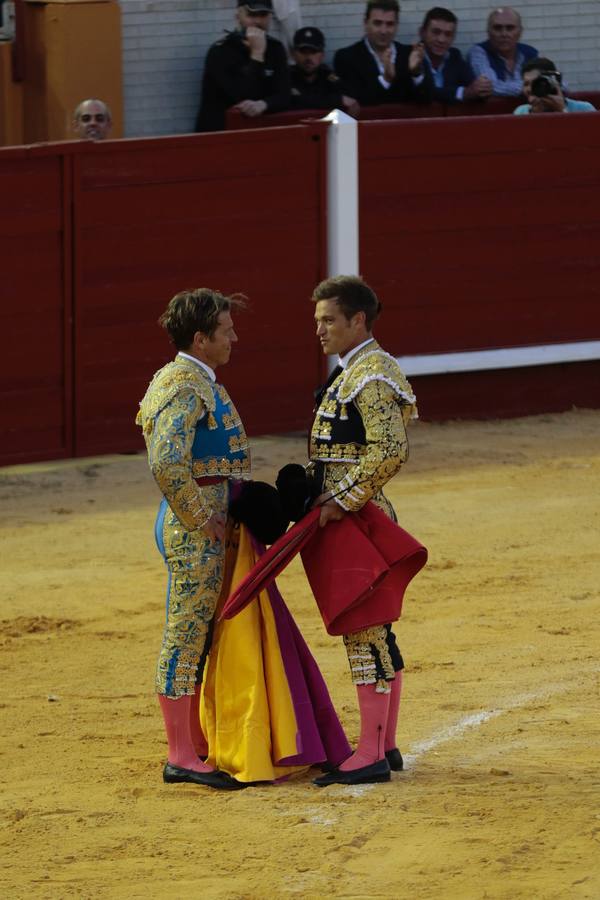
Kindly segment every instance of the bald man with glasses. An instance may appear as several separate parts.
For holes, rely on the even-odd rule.
[[[522,21],[519,12],[511,7],[499,7],[490,12],[487,25],[488,39],[472,47],[467,56],[468,61],[476,77],[485,76],[491,82],[493,95],[506,97],[522,95],[522,67],[530,60],[539,56],[537,49],[529,45],[520,42],[522,31]]]

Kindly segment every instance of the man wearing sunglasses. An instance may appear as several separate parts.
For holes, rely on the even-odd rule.
[[[112,124],[112,119],[110,109],[103,101],[96,99],[88,99],[81,102],[77,107],[74,113],[73,128],[79,138],[96,141],[108,138]]]
[[[522,91],[522,81],[521,72],[524,64],[539,55],[537,49],[519,41],[522,31],[522,22],[520,14],[511,7],[499,7],[490,12],[487,25],[488,39],[472,47],[467,58],[475,76],[486,76],[491,82],[493,95],[507,97],[520,95]]]

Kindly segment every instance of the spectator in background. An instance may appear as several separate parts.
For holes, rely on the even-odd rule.
[[[96,141],[108,138],[112,125],[112,118],[110,109],[103,101],[96,99],[88,99],[81,102],[74,111],[73,120],[73,128],[79,138]]]
[[[422,75],[412,80],[417,84],[422,77],[427,97],[432,100],[447,103],[486,98],[492,94],[492,82],[486,75],[480,75],[475,78],[469,66],[458,49],[452,46],[455,39],[458,21],[456,15],[449,10],[441,7],[434,7],[426,13],[420,32],[420,37],[425,49],[422,67]]]
[[[207,132],[225,129],[225,111],[232,107],[251,118],[288,108],[290,100],[289,70],[286,52],[282,44],[267,34],[272,14],[272,0],[249,0],[243,3],[238,0],[237,17],[238,28],[211,46],[206,57],[203,79],[201,104],[196,125],[196,131]]]
[[[467,58],[475,76],[485,75],[491,82],[494,96],[520,96],[522,88],[521,71],[524,64],[539,55],[537,49],[529,45],[518,42],[522,32],[522,21],[519,13],[511,7],[501,7],[491,11],[488,17],[488,40],[475,45],[469,52]]]
[[[556,112],[595,112],[595,107],[589,102],[575,100],[565,97],[562,86],[562,76],[550,58],[533,58],[522,67],[522,92],[528,103],[518,106],[513,112],[517,115]]]
[[[334,59],[334,69],[342,81],[346,95],[356,100],[359,104],[372,105],[387,103],[395,103],[418,98],[421,89],[414,86],[411,75],[419,75],[425,49],[420,44],[414,47],[400,44],[394,40],[399,24],[399,5],[397,0],[368,0],[364,20],[365,35],[361,40],[336,52]]]
[[[343,109],[352,114],[357,115],[359,109],[358,104],[349,97],[344,96],[340,79],[324,62],[325,38],[321,30],[314,27],[305,27],[295,31],[292,54],[294,62],[290,70],[291,80],[292,107],[299,109],[314,109],[331,110],[336,108]]]

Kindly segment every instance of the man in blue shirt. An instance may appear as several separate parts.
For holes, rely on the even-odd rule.
[[[522,92],[528,102],[517,107],[513,113],[517,115],[556,112],[590,112],[595,111],[595,107],[587,101],[580,101],[565,97],[562,86],[562,76],[552,61],[547,58],[535,58],[524,65],[522,69]]]
[[[413,79],[416,86],[423,80],[426,93],[429,99],[445,103],[451,103],[474,99],[483,99],[492,94],[492,83],[486,75],[475,76],[457,48],[452,46],[455,39],[458,21],[456,15],[448,9],[440,7],[434,7],[427,12],[420,30],[420,37],[424,47],[424,55],[422,67],[422,75]]]
[[[493,94],[497,96],[519,96],[522,90],[521,71],[524,64],[539,55],[537,49],[529,45],[518,42],[522,32],[522,21],[519,13],[511,7],[502,7],[492,10],[488,18],[488,40],[475,45],[468,53],[467,58],[475,76],[484,75],[491,81]]]

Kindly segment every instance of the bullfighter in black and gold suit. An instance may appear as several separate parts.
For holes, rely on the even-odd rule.
[[[321,503],[321,526],[357,510],[371,500],[396,522],[394,510],[383,492],[384,486],[398,471],[408,456],[406,425],[416,414],[416,402],[411,387],[394,358],[382,350],[371,334],[372,325],[381,308],[375,293],[359,277],[341,276],[323,281],[314,292],[317,333],[325,354],[339,354],[339,364],[324,387],[317,393],[317,406],[310,439],[310,468],[322,491],[316,503]],[[338,768],[314,781],[321,786],[334,783],[350,784],[389,780],[390,769],[399,770],[403,765],[395,736],[402,684],[403,662],[390,624],[344,635],[353,681],[357,688],[361,719],[361,734],[356,752]]]
[[[241,301],[204,288],[176,294],[160,320],[178,351],[176,358],[157,372],[144,395],[136,421],[143,429],[151,471],[163,495],[156,522],[155,537],[168,569],[167,615],[155,682],[169,743],[169,758],[163,774],[166,782],[191,782],[229,790],[241,787],[229,774],[213,769],[199,758],[208,751],[200,729],[198,710],[203,670],[208,652],[213,618],[224,579],[230,478],[247,476],[250,470],[248,443],[241,420],[224,388],[215,381],[215,369],[229,361],[232,345],[237,339],[230,313]]]

